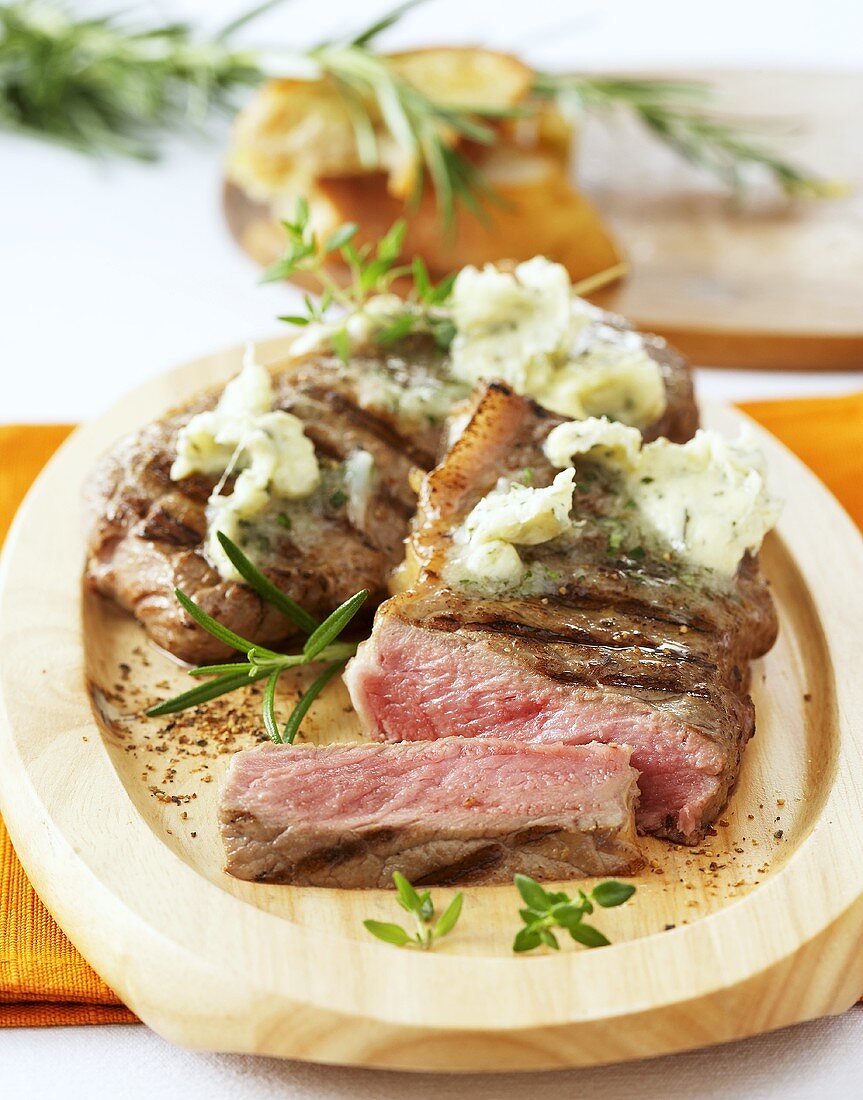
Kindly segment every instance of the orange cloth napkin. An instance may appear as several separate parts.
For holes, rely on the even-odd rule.
[[[5,827],[0,818],[0,1027],[130,1022],[137,1020],[72,946],[35,893],[17,859]],[[31,426],[0,426],[0,544],[5,536],[18,505],[40,469],[73,428],[62,424]]]
[[[0,1026],[130,1022],[136,1019],[73,948],[30,887],[0,820]],[[741,407],[798,454],[824,481],[859,525],[863,529],[863,393],[846,397],[794,399],[745,404]],[[19,503],[32,480],[72,428],[70,426],[0,426],[0,541],[4,536]]]

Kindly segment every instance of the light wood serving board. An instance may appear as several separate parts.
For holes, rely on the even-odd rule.
[[[510,952],[519,905],[514,887],[469,888],[458,929],[432,953],[411,952],[375,942],[362,927],[363,918],[393,919],[398,912],[391,892],[278,887],[240,882],[224,875],[216,822],[216,792],[231,752],[260,738],[259,699],[229,696],[194,717],[145,720],[140,710],[188,682],[183,669],[149,644],[131,619],[100,598],[81,595],[80,485],[99,454],[119,437],[209,384],[224,381],[240,367],[241,351],[233,348],[155,379],[69,439],[38,479],[10,532],[0,578],[0,806],[27,874],[73,942],[136,1013],[156,1031],[184,1046],[394,1068],[495,1071],[586,1064],[647,1056],[736,1038],[848,1008],[863,990],[863,685],[858,669],[863,643],[863,542],[849,519],[813,475],[766,433],[752,426],[767,454],[772,481],[788,502],[777,532],[766,541],[764,560],[781,616],[781,640],[753,673],[759,732],[745,754],[741,781],[713,837],[696,850],[646,841],[649,863],[631,903],[600,915],[614,947],[521,957]],[[353,738],[359,731],[341,683],[320,699],[304,733],[315,740]],[[733,432],[745,418],[729,409],[709,409],[708,422]],[[289,342],[275,339],[259,346],[264,362],[276,362]]]
[[[686,164],[631,120],[617,124],[591,119],[583,136],[578,178],[611,226],[631,262],[631,276],[597,300],[627,317],[637,327],[661,333],[698,364],[766,369],[863,370],[863,74],[772,71],[695,71],[681,75],[715,86],[717,107],[735,116],[753,119],[765,130],[756,140],[825,178],[846,183],[848,193],[834,199],[786,201],[768,187],[756,185],[739,206],[707,174]]]

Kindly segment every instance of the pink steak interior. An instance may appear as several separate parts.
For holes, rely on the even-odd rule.
[[[354,704],[369,731],[384,741],[416,741],[452,737],[489,737],[524,742],[583,744],[591,742],[614,743],[631,747],[633,767],[640,773],[641,798],[637,818],[640,829],[653,833],[671,819],[683,834],[696,832],[707,810],[723,786],[723,771],[727,764],[721,749],[705,733],[637,699],[605,689],[587,689],[559,683],[529,669],[477,640],[414,625],[394,618],[383,618],[348,668],[345,676]]]
[[[439,816],[449,823],[454,817],[540,819],[562,815],[605,818],[609,807],[627,807],[634,778],[628,751],[617,746],[542,745],[510,742],[452,739],[400,747],[381,744],[282,747],[266,745],[238,754],[232,762],[223,796],[225,805],[239,805],[263,824],[312,823],[320,829],[334,822],[343,831],[384,822],[393,827]]]

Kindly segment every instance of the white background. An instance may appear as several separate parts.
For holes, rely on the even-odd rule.
[[[221,221],[219,199],[223,125],[214,126],[211,141],[169,142],[158,165],[96,164],[34,142],[0,136],[0,421],[80,420],[97,414],[125,390],[176,363],[222,346],[278,332],[276,314],[289,311],[289,288],[256,286],[257,271],[230,241]],[[23,1029],[0,1032],[0,1094],[11,1097],[189,1097],[418,1098],[473,1096],[480,1100],[508,1097],[616,1096],[838,1098],[863,1096],[863,1008],[842,1016],[718,1049],[614,1068],[514,1077],[442,1078],[308,1066],[247,1057],[191,1054],[173,1048],[142,1028]],[[523,51],[531,61],[553,67],[611,68],[709,65],[774,67],[855,68],[863,61],[863,4],[855,0],[723,0],[722,4],[679,0],[553,0],[431,0],[390,37],[394,46],[431,42],[476,42]],[[300,45],[369,20],[387,6],[370,0],[292,0],[247,35],[258,44]],[[700,393],[733,398],[860,388],[863,377],[700,371]],[[140,3],[141,12],[217,26],[242,8],[242,0]]]

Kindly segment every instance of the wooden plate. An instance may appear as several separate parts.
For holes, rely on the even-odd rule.
[[[630,262],[632,275],[594,300],[624,315],[639,328],[663,335],[700,365],[758,369],[863,370],[863,142],[859,141],[859,106],[863,99],[863,73],[708,71],[669,74],[714,85],[717,108],[766,126],[765,143],[796,163],[847,185],[847,194],[831,200],[786,202],[769,188],[754,186],[744,205],[736,205],[711,177],[685,163],[630,119],[589,119],[579,143],[578,182],[609,224]],[[251,202],[235,185],[225,185],[224,213],[232,237],[260,264],[270,264],[283,251],[284,235],[265,206]]]
[[[396,916],[393,894],[262,886],[236,881],[223,874],[215,811],[218,782],[231,752],[260,736],[257,700],[229,697],[193,719],[144,721],[139,709],[185,682],[183,669],[149,644],[132,621],[103,599],[80,595],[84,548],[79,532],[79,485],[98,455],[116,439],[206,385],[225,379],[240,367],[238,348],[183,367],[151,382],[68,440],[38,479],[10,534],[0,577],[2,753],[0,808],[33,883],[76,946],[147,1024],[173,1041],[196,1048],[267,1053],[319,1061],[417,1069],[488,1070],[575,1065],[639,1057],[740,1037],[849,1007],[863,989],[863,747],[861,655],[863,543],[850,521],[818,481],[770,436],[753,427],[788,506],[764,553],[781,618],[781,641],[753,675],[759,732],[746,753],[742,778],[715,836],[696,851],[649,841],[650,865],[631,904],[601,915],[614,946],[593,952],[569,946],[558,955],[512,956],[518,904],[513,887],[469,888],[460,926],[433,954],[414,953],[380,944],[364,933],[362,918]],[[340,683],[319,701],[308,730],[318,740],[352,737],[358,730]],[[709,421],[733,432],[744,418],[728,409],[710,409]],[[285,354],[287,340],[260,345],[265,362]]]

